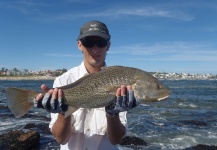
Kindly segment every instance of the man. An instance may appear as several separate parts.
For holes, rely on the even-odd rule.
[[[108,107],[104,108],[88,109],[80,108],[76,111],[70,116],[65,118],[60,108],[59,113],[51,113],[51,121],[49,126],[53,135],[56,137],[57,142],[61,144],[61,149],[73,149],[78,150],[83,149],[104,150],[109,149],[107,150],[117,149],[117,145],[126,133],[126,110],[132,109],[133,105],[123,104],[123,108],[118,104],[123,101],[120,98],[124,97],[126,103],[126,94],[128,90],[130,94],[131,92],[129,100],[135,104],[135,99],[132,91],[131,86],[123,86],[118,89],[116,94],[117,98],[117,104],[114,112],[112,108]],[[42,100],[43,106],[50,112],[58,112],[58,110],[52,109],[54,107],[46,107],[46,105],[52,105],[54,104],[53,100],[62,99],[62,90],[57,88],[74,82],[85,75],[101,71],[101,67],[106,66],[105,61],[106,53],[109,49],[110,45],[110,36],[109,31],[104,23],[97,21],[90,21],[83,25],[80,30],[80,34],[77,39],[78,43],[77,42],[78,47],[83,54],[83,61],[80,65],[69,70],[65,73],[55,79],[53,86],[54,89],[48,91],[48,87],[46,85],[42,85],[42,90],[48,92],[44,97],[40,93],[36,98],[36,107],[38,104],[38,102]]]

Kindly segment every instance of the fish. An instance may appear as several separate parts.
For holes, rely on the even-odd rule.
[[[69,106],[65,117],[69,116],[73,112],[80,108],[89,108],[87,109],[104,107],[116,103],[116,93],[117,89],[124,85],[131,85],[134,92],[135,99],[139,104],[143,104],[147,102],[160,101],[167,98],[170,94],[171,90],[158,79],[148,72],[144,71],[140,69],[131,67],[123,66],[112,66],[108,67],[104,67],[98,72],[84,76],[73,83],[57,88],[62,89],[63,93],[63,100],[65,104]],[[10,87],[5,90],[9,109],[14,114],[16,118],[22,117],[24,115],[33,107],[34,103],[34,99],[39,93],[35,91],[26,89],[22,89],[14,87]]]

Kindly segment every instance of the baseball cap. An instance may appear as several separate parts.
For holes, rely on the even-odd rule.
[[[90,21],[84,24],[80,29],[80,33],[77,39],[78,40],[79,40],[87,36],[98,36],[103,38],[107,40],[110,40],[110,36],[111,37],[109,33],[109,31],[106,25],[103,23],[99,21],[91,20],[93,21]]]

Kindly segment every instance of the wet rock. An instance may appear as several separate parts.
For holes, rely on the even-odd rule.
[[[182,120],[184,121],[179,121],[181,122],[176,125],[180,126],[184,126],[188,125],[193,126],[208,126],[206,122],[195,120]]]
[[[185,150],[217,150],[217,146],[211,145],[212,146],[207,145],[199,144],[195,146],[190,148],[186,148]]]
[[[35,124],[31,123],[27,124],[24,126],[24,129],[36,128],[37,126]]]
[[[42,123],[38,124],[28,123],[30,124],[26,124],[24,127],[24,129],[37,129],[37,131],[43,133],[48,134],[52,134],[49,127],[49,123]]]
[[[7,109],[9,107],[5,106],[1,106],[0,104],[0,109]]]
[[[0,149],[2,150],[6,150],[10,149],[11,150],[15,150],[19,149],[26,150],[33,149],[31,150],[37,149],[38,144],[39,146],[40,139],[40,135],[36,131],[26,130],[14,130],[16,131],[11,131],[2,135],[0,135]]]
[[[120,145],[125,146],[130,145],[128,146],[135,145],[140,145],[147,146],[148,145],[143,139],[133,136],[125,136],[121,141]]]

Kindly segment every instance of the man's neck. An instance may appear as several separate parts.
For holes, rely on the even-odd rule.
[[[86,65],[85,63],[85,66],[89,74],[95,73],[100,71],[101,69],[101,67],[105,66],[105,62],[103,65],[99,66],[93,66],[87,63]]]

